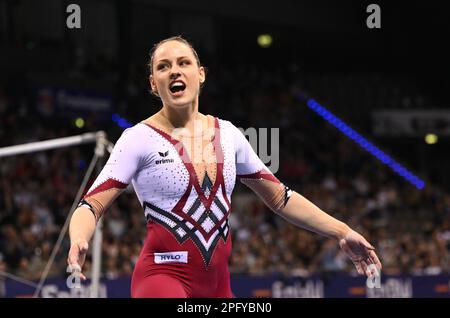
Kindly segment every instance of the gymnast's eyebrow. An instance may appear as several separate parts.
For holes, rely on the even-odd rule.
[[[170,62],[170,60],[168,59],[161,59],[159,60],[155,63],[166,62]],[[178,59],[176,60],[180,60],[186,58],[190,58],[187,56],[181,56],[176,58]]]

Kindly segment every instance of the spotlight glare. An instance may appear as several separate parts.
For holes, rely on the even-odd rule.
[[[430,145],[435,144],[438,142],[438,136],[435,134],[430,133],[425,136],[425,142]]]
[[[257,42],[259,46],[263,48],[266,48],[270,47],[273,41],[272,36],[268,34],[262,34],[257,37]]]
[[[82,118],[76,118],[75,121],[75,126],[80,129],[84,127],[85,123],[84,119]]]

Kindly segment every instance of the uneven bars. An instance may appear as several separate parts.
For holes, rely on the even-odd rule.
[[[56,148],[82,144],[87,143],[95,142],[100,135],[105,135],[103,131],[92,133],[85,133],[80,135],[60,138],[23,144],[19,145],[11,146],[0,148],[0,157],[22,154],[31,152],[40,151]]]

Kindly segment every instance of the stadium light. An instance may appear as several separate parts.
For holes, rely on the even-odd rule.
[[[436,144],[438,141],[438,136],[435,134],[430,133],[425,136],[425,142],[430,145]]]
[[[124,118],[117,114],[113,114],[111,117],[112,121],[116,123],[119,126],[124,129],[129,128],[133,126],[133,124]]]
[[[85,122],[83,118],[76,118],[74,124],[75,122],[75,126],[80,129],[84,127],[85,123]]]
[[[272,36],[269,34],[262,34],[257,37],[257,42],[259,46],[263,48],[267,48],[270,47],[273,41]]]

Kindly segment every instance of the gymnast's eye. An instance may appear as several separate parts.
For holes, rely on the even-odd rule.
[[[167,67],[168,66],[167,63],[162,63],[157,66],[157,70],[161,70]]]

